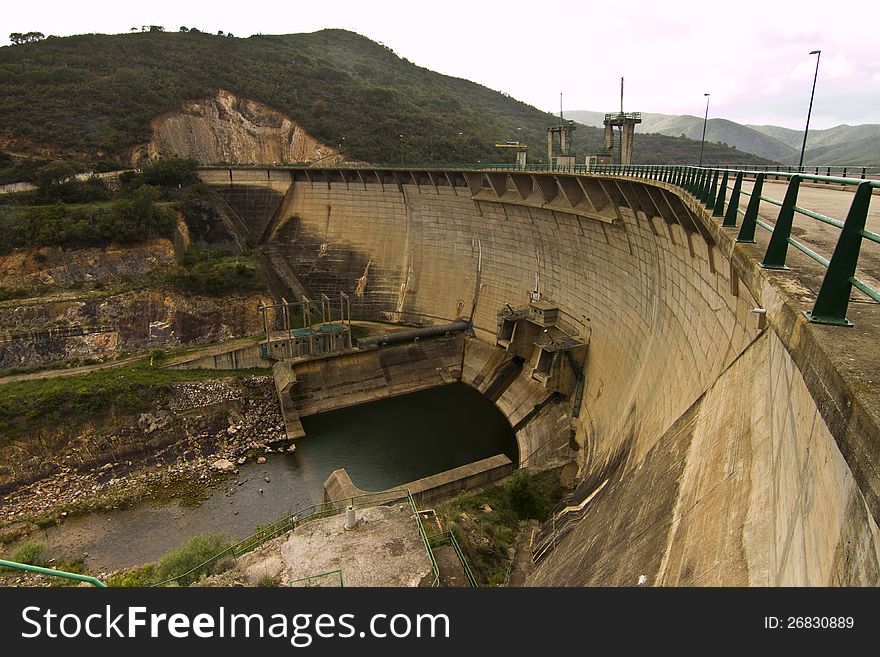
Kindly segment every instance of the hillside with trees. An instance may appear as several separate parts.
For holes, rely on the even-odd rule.
[[[504,161],[512,156],[493,147],[499,141],[520,139],[531,146],[530,162],[545,161],[546,127],[558,121],[557,117],[475,83],[435,73],[396,55],[390,48],[345,30],[325,30],[309,34],[257,35],[244,39],[182,27],[176,32],[145,26],[141,31],[117,35],[82,35],[63,38],[51,37],[0,48],[0,82],[5,92],[0,109],[0,148],[19,154],[69,158],[85,163],[128,160],[133,149],[151,139],[151,120],[181,108],[183,102],[213,97],[221,88],[284,112],[322,142],[341,148],[348,159],[380,163],[435,163]],[[693,162],[693,145],[666,136],[636,141],[636,156],[641,163]],[[579,125],[573,142],[579,158],[601,145],[602,130]],[[756,160],[752,155],[719,146],[710,149],[708,161],[741,162]]]

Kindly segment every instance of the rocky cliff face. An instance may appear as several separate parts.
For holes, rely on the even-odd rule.
[[[159,238],[139,245],[113,245],[97,248],[67,249],[59,247],[43,247],[32,250],[16,250],[8,254],[0,255],[0,287],[13,288],[30,288],[42,286],[67,287],[75,284],[111,286],[123,281],[127,277],[136,277],[152,270],[172,265],[175,260],[174,246],[169,239]]]
[[[100,298],[88,297],[59,299],[55,301],[40,299],[0,304],[0,369],[31,367],[53,363],[75,357],[109,358],[121,351],[135,351],[225,340],[258,333],[262,326],[259,305],[270,302],[266,296],[257,294],[243,297],[192,297],[178,293],[153,290],[140,290]]]
[[[146,161],[165,156],[175,156],[193,158],[204,164],[228,163],[233,164],[269,164],[289,162],[318,162],[331,164],[343,159],[336,150],[319,142],[294,121],[278,111],[253,100],[240,98],[221,89],[215,97],[186,103],[181,111],[159,117],[152,123],[153,137],[149,143],[135,149],[132,155],[132,164],[136,166]]]
[[[0,288],[61,288],[57,292],[0,302],[0,369],[36,367],[74,358],[111,358],[121,352],[212,342],[257,333],[262,327],[259,305],[270,301],[267,294],[224,297],[199,296],[157,289],[130,289],[130,284],[145,275],[173,264],[175,248],[171,240],[157,239],[140,245],[77,249],[46,248],[16,251],[0,257]],[[196,234],[198,241],[205,242],[204,235]]]

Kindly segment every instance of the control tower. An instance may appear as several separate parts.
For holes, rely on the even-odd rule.
[[[563,168],[572,166],[576,164],[572,148],[572,134],[576,128],[574,120],[564,120],[562,108],[562,94],[560,94],[560,109],[559,124],[547,128],[547,158],[551,168]]]
[[[512,149],[516,155],[516,168],[523,169],[527,166],[526,165],[528,146],[517,141],[508,141],[504,143],[496,143],[494,147],[501,149]]]
[[[607,113],[604,118],[605,131],[604,136],[604,143],[606,151],[613,156],[614,140],[614,128],[619,126],[620,130],[619,142],[620,146],[619,164],[626,165],[632,163],[633,141],[635,125],[641,123],[640,111],[628,113]]]
[[[627,165],[632,163],[633,142],[635,125],[642,122],[640,112],[625,113],[623,109],[623,89],[624,79],[621,77],[621,108],[619,113],[605,113],[604,122],[605,129],[604,138],[605,152],[613,158],[614,144],[614,128],[619,126],[620,130],[619,146],[620,144],[618,163],[622,165]]]

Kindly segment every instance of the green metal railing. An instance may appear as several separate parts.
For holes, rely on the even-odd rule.
[[[446,531],[441,533],[432,535],[426,539],[432,547],[434,547],[448,543],[453,549],[462,566],[466,579],[471,587],[478,587],[479,585],[467,560],[453,532],[451,531]]]
[[[266,542],[311,521],[341,514],[350,506],[359,509],[367,508],[405,501],[415,516],[420,534],[425,546],[432,567],[433,581],[432,586],[439,585],[439,568],[427,537],[414,500],[408,489],[395,489],[376,493],[372,493],[316,504],[287,515],[274,523],[261,527],[251,535],[184,572],[162,581],[153,586],[160,587],[179,581],[205,569],[213,563],[228,556],[236,559],[242,555],[255,549]]]
[[[839,177],[781,171],[763,171],[708,167],[631,165],[627,166],[594,166],[590,173],[655,180],[681,188],[696,198],[712,216],[722,218],[722,227],[737,227],[737,220],[743,216],[736,242],[755,243],[755,232],[758,227],[770,232],[770,240],[760,266],[767,269],[785,269],[789,244],[823,266],[826,270],[820,290],[812,310],[803,313],[813,323],[852,326],[846,315],[853,288],[857,289],[876,302],[880,302],[880,291],[856,275],[863,239],[880,245],[880,235],[865,228],[873,191],[880,188],[880,180]],[[846,217],[842,220],[797,206],[800,184],[805,181],[810,183],[833,184],[856,189]],[[839,229],[840,235],[830,257],[825,257],[792,236],[792,226],[795,215],[801,215]],[[785,197],[780,201],[763,195],[764,183],[767,177],[788,181]],[[759,218],[761,202],[780,207],[775,223],[771,224]],[[742,196],[749,196],[749,202],[744,210],[739,207]],[[744,180],[754,180],[751,192],[743,188]],[[731,191],[729,203],[727,199],[728,187]]]
[[[86,582],[96,587],[106,588],[106,585],[95,577],[49,568],[0,559],[0,567],[3,567],[52,576],[71,580],[75,581]]]
[[[324,578],[328,578],[335,581],[338,577],[339,587],[344,588],[345,586],[342,569],[337,569],[294,580],[289,583],[290,588],[298,584],[302,584],[305,586],[320,586],[320,584],[308,584],[311,582]]]

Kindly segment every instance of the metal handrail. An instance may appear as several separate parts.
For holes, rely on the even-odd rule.
[[[60,570],[0,559],[0,567],[4,567],[31,572],[83,582],[86,582],[100,588],[107,588],[106,584],[94,577]]]
[[[339,581],[339,585],[341,588],[345,588],[343,573],[344,572],[340,569],[333,570],[293,580],[287,586],[292,586],[297,583],[315,579],[329,575],[338,575]]]
[[[751,170],[711,167],[627,165],[604,165],[593,167],[591,173],[656,180],[682,189],[696,198],[714,217],[724,217],[722,227],[736,227],[739,215],[743,216],[737,242],[754,243],[754,229],[760,227],[772,235],[760,267],[770,269],[786,269],[787,248],[790,244],[827,269],[813,309],[803,313],[810,322],[835,325],[852,326],[846,315],[853,286],[874,301],[880,302],[880,291],[856,276],[856,272],[862,239],[880,244],[880,235],[864,228],[874,190],[880,189],[880,181],[865,178],[867,167],[862,167],[863,178],[838,177],[786,171]],[[845,222],[796,205],[801,181],[857,187]],[[791,236],[792,220],[796,213],[841,229],[832,257],[827,258]],[[789,181],[785,199],[781,202],[762,195],[763,183],[766,176]],[[780,207],[776,222],[771,225],[757,218],[761,201]],[[728,183],[732,175],[735,179],[729,206],[725,212]],[[743,212],[739,207],[740,194],[751,197],[747,209]],[[755,184],[751,192],[741,188],[745,178],[754,178]]]
[[[453,549],[463,568],[465,576],[471,587],[480,587],[467,560],[454,534],[450,529],[446,531],[427,537],[428,542],[434,546],[441,545],[448,542]]]

